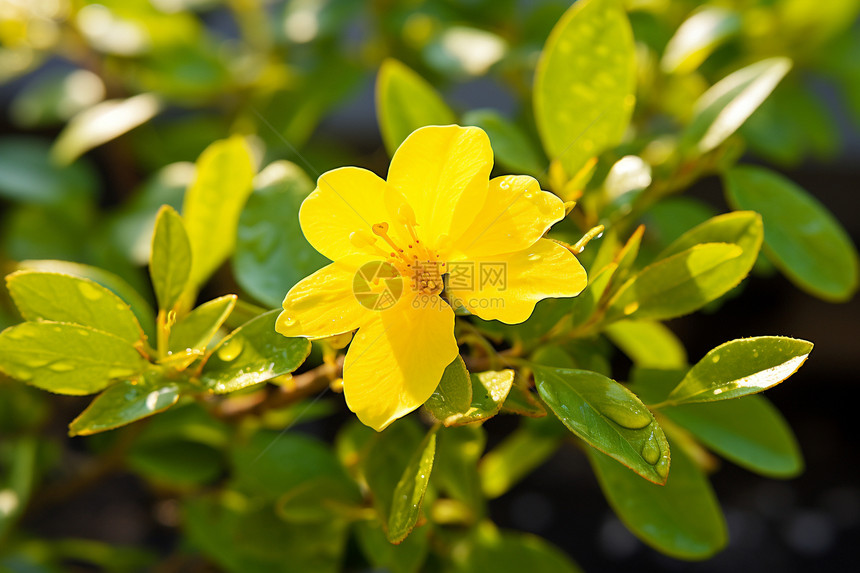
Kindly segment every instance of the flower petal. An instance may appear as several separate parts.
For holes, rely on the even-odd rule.
[[[564,204],[556,195],[541,190],[538,182],[534,178],[527,176],[505,176],[495,178],[490,181],[489,192],[483,206],[466,232],[458,240],[453,257],[469,260],[473,258],[512,252],[526,249],[540,239],[552,225],[564,218]]]
[[[300,223],[304,235],[316,250],[331,260],[336,260],[352,254],[381,254],[371,244],[376,243],[384,249],[389,249],[372,233],[372,226],[377,223],[387,222],[392,218],[386,206],[397,193],[387,182],[370,171],[354,167],[345,167],[329,171],[320,176],[317,187],[303,202],[299,214]],[[405,237],[400,237],[398,228],[393,227],[390,232],[393,238],[405,241]]]
[[[488,188],[489,175],[493,164],[493,155],[488,136],[480,128],[452,126],[427,126],[414,131],[401,145],[392,158],[387,181],[402,193],[413,209],[419,226],[417,232],[432,248],[439,248],[445,234],[451,241],[460,236],[471,222],[484,202]]]
[[[364,424],[381,431],[392,422],[417,408],[431,396],[438,384],[445,369],[458,354],[458,348],[454,333],[454,314],[449,305],[436,296],[415,296],[411,294],[402,298],[394,307],[380,312],[359,329],[350,346],[344,364],[344,392],[347,404]]]
[[[577,259],[568,249],[548,239],[540,239],[530,248],[514,253],[498,256],[482,258],[462,263],[450,263],[447,293],[454,306],[462,305],[471,312],[486,320],[496,319],[508,324],[520,323],[528,319],[538,301],[550,297],[570,297],[579,294],[587,284],[586,272]],[[457,273],[458,265],[473,265],[473,286],[465,289]]]
[[[353,293],[355,275],[361,265],[372,260],[369,256],[353,255],[328,265],[299,282],[287,294],[283,303],[284,311],[279,315],[275,330],[287,337],[321,338],[341,334],[355,329],[364,324],[375,312],[361,305]]]

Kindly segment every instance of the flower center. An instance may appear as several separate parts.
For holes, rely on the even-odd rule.
[[[403,246],[398,244],[389,236],[389,226],[387,222],[376,223],[372,227],[373,233],[384,240],[392,250],[386,254],[388,260],[402,275],[410,280],[410,286],[414,292],[427,295],[435,295],[441,293],[444,287],[442,276],[445,272],[446,263],[439,260],[440,255],[420,240],[415,231],[414,215],[410,217],[402,213],[398,213],[402,222],[408,231],[410,238]]]

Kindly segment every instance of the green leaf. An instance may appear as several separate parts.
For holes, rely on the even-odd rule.
[[[438,426],[434,426],[427,434],[422,442],[412,456],[395,488],[392,500],[391,511],[388,521],[387,536],[391,543],[399,543],[405,539],[417,524],[425,492],[429,483],[436,449],[436,434]]]
[[[364,521],[356,524],[354,529],[358,543],[364,555],[375,570],[383,570],[392,573],[418,573],[427,559],[429,544],[428,535],[424,534],[430,528],[424,528],[410,535],[397,546],[389,542],[381,526],[371,521]]]
[[[91,280],[107,288],[128,303],[147,336],[152,338],[155,332],[154,313],[151,306],[141,295],[119,276],[96,267],[67,261],[51,260],[29,260],[18,263],[18,269],[71,275]]]
[[[720,281],[714,281],[709,271],[742,255],[743,250],[739,245],[722,243],[706,243],[698,245],[648,266],[624,284],[609,302],[605,320],[610,321],[625,317],[660,319],[672,318],[693,312],[720,296],[741,279],[734,276],[720,276]]]
[[[315,521],[319,518],[331,518],[331,509],[326,504],[361,505],[361,496],[357,486],[348,476],[331,449],[318,440],[298,434],[269,431],[260,431],[253,435],[247,443],[237,443],[232,452],[234,486],[252,496],[263,496],[271,500],[281,499],[279,506],[281,516],[297,521]],[[301,508],[291,502],[303,497]]]
[[[287,338],[275,332],[275,322],[280,311],[274,310],[257,317],[235,330],[221,341],[207,361],[200,379],[210,390],[218,394],[231,392],[290,373],[301,365],[310,353],[311,343],[305,338]]]
[[[471,375],[472,393],[472,399],[470,407],[461,414],[449,416],[445,421],[446,426],[456,426],[484,421],[498,414],[513,384],[515,374],[513,370],[505,370],[501,371],[488,371]]]
[[[50,147],[48,143],[36,138],[18,136],[0,137],[0,196],[19,202],[60,204],[93,196],[98,186],[96,175],[88,164],[79,162],[68,166],[58,166],[51,162],[49,157]]]
[[[550,158],[559,160],[569,177],[578,173],[588,159],[619,143],[629,123],[635,100],[634,96],[636,69],[633,35],[625,12],[619,2],[612,0],[581,0],[568,9],[552,30],[537,66],[534,88],[534,110],[538,129],[545,149]]]
[[[479,127],[487,133],[490,139],[495,159],[510,170],[517,173],[523,173],[535,176],[542,176],[546,170],[546,163],[525,133],[515,124],[504,117],[496,111],[491,109],[479,109],[466,112],[462,118],[462,124]]]
[[[171,310],[184,292],[192,268],[191,247],[182,219],[176,211],[168,205],[163,205],[157,215],[150,254],[150,274],[160,309],[167,311]]]
[[[108,100],[98,103],[74,116],[58,136],[51,151],[52,159],[60,165],[69,165],[89,150],[114,139],[152,119],[161,109],[162,103],[156,95],[149,93],[142,93],[123,100]]]
[[[790,478],[799,475],[803,469],[803,459],[798,444],[790,427],[778,410],[763,396],[752,395],[732,400],[702,404],[692,404],[665,408],[660,411],[674,422],[687,430],[706,446],[727,459],[745,468],[769,477],[780,478]]]
[[[180,390],[177,384],[161,379],[156,375],[145,375],[137,379],[122,381],[109,387],[96,397],[91,403],[69,426],[69,436],[88,435],[117,428],[168,409],[179,400]]]
[[[179,352],[189,349],[197,349],[204,350],[209,342],[231,313],[236,304],[237,295],[227,295],[202,304],[180,320],[171,328],[168,347],[170,352]]]
[[[560,550],[538,536],[519,532],[498,531],[490,523],[485,523],[469,538],[462,541],[462,546],[456,548],[452,555],[455,561],[455,571],[462,573],[484,572],[507,573],[519,573],[526,571],[533,573],[581,573],[581,569]]]
[[[472,512],[471,518],[474,522],[484,517],[485,503],[477,468],[478,461],[484,450],[487,438],[485,430],[479,424],[441,429],[437,435],[437,449],[433,472],[433,483],[451,498],[463,502]]]
[[[553,455],[568,434],[566,429],[552,416],[538,419],[524,419],[516,430],[507,436],[495,447],[482,458],[478,467],[482,491],[490,499],[501,496]]]
[[[679,559],[694,560],[706,559],[721,550],[727,543],[726,524],[715,495],[704,474],[684,452],[682,448],[672,447],[672,470],[666,485],[659,487],[638,478],[609,458],[592,449],[587,450],[588,456],[605,496],[620,519],[638,538],[663,553]]]
[[[376,98],[377,116],[383,140],[389,155],[393,154],[406,137],[418,128],[428,125],[448,125],[456,122],[456,117],[434,88],[425,80],[404,64],[394,59],[388,58],[381,64],[376,84]]]
[[[383,432],[375,434],[362,428],[354,427],[362,432],[357,437],[354,433],[352,438],[359,438],[362,442],[359,447],[368,453],[361,460],[360,470],[363,474],[372,497],[373,503],[383,527],[387,529],[392,509],[394,492],[412,458],[428,444],[421,445],[425,437],[423,430],[412,418],[404,418],[396,421]],[[339,445],[339,452],[347,449]]]
[[[0,335],[0,368],[11,376],[43,389],[59,394],[80,395],[92,394],[108,386],[113,379],[131,377],[143,371],[147,363],[130,343],[113,335],[83,326],[45,321],[23,323],[5,330]]]
[[[196,163],[196,178],[185,194],[182,213],[192,252],[192,269],[189,281],[190,288],[197,288],[230,256],[235,245],[236,232],[241,211],[252,188],[254,168],[249,148],[242,137],[234,136],[228,139],[214,142],[202,153]]]
[[[141,328],[129,305],[110,290],[91,280],[70,275],[31,271],[18,271],[6,276],[7,287],[21,315],[28,321],[44,320],[77,324],[115,335],[131,344],[139,343],[143,334]]]
[[[667,401],[672,405],[695,402],[705,402],[729,399],[760,392],[781,382],[793,374],[806,360],[813,348],[812,342],[784,337],[766,336],[728,341],[707,353],[703,359],[693,366],[684,378],[668,396]]]
[[[533,418],[538,418],[546,416],[546,410],[529,387],[529,383],[521,378],[516,377],[507,397],[504,402],[501,411],[504,413],[510,413]]]
[[[718,82],[702,95],[696,103],[693,118],[682,135],[681,146],[692,154],[704,154],[719,146],[740,127],[770,94],[792,67],[792,61],[783,57],[774,57],[757,62],[734,72]]]
[[[472,401],[472,384],[469,373],[462,358],[458,356],[445,370],[438,386],[429,399],[425,402],[424,406],[433,417],[449,426],[448,421],[453,422],[470,409]]]
[[[630,358],[635,365],[645,368],[680,368],[687,365],[687,355],[682,343],[672,331],[660,322],[645,320],[622,320],[607,326],[605,332],[609,339]]]
[[[659,255],[658,259],[667,258],[703,243],[729,243],[738,245],[743,249],[743,253],[731,261],[718,266],[699,276],[697,281],[703,291],[724,294],[736,286],[752,269],[759,255],[764,235],[762,220],[758,213],[751,211],[738,211],[716,216],[700,224],[685,233],[671,244]]]
[[[742,22],[741,16],[737,13],[717,6],[707,6],[697,11],[681,24],[666,46],[661,61],[661,69],[666,73],[686,74],[695,71],[708,57],[714,50],[728,39],[740,31]]]
[[[835,217],[816,199],[794,183],[780,175],[761,167],[741,166],[728,171],[725,176],[726,199],[733,207],[754,210],[761,214],[764,224],[764,250],[768,256],[792,282],[802,289],[825,300],[840,302],[849,300],[858,289],[858,254],[850,238]]]
[[[328,260],[310,246],[299,225],[298,213],[303,200],[314,189],[314,184],[298,166],[286,161],[276,161],[266,167],[255,179],[255,190],[249,197],[239,220],[236,250],[233,259],[234,274],[239,285],[257,300],[271,307],[280,307],[286,293],[300,280],[326,265]]]
[[[665,483],[669,470],[670,457],[668,444],[662,430],[653,415],[637,397],[625,387],[602,375],[589,371],[557,368],[535,367],[534,372],[538,390],[544,401],[569,430],[597,449],[623,464],[647,480],[659,484]]]

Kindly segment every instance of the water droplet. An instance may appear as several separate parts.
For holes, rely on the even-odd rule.
[[[502,189],[506,189],[505,190],[510,188],[510,185],[507,180],[504,180],[499,183],[499,187]]]
[[[756,358],[759,356],[759,352],[757,350],[753,350],[753,357]]]
[[[86,299],[94,301],[99,299],[102,297],[102,293],[98,289],[92,285],[86,282],[79,282],[78,287],[80,292]]]
[[[47,366],[48,369],[54,372],[60,373],[61,372],[67,372],[71,371],[75,369],[75,364],[67,361],[55,361]]]
[[[640,429],[646,427],[652,420],[650,415],[647,411],[640,409],[633,409],[629,404],[618,404],[606,403],[601,410],[604,415],[622,427],[630,429]]]
[[[244,345],[243,339],[239,337],[235,337],[225,342],[218,350],[218,358],[226,362],[234,360],[240,355],[243,349]]]
[[[634,301],[628,304],[624,307],[623,311],[625,315],[630,315],[637,311],[639,307],[639,303]]]
[[[712,358],[713,363],[715,363],[719,362],[720,358],[720,355],[718,354],[714,354]]]
[[[530,254],[527,256],[527,260],[532,261],[537,261],[541,260],[541,255],[532,253],[534,254]]]
[[[33,359],[25,360],[23,361],[26,366],[33,368],[40,368],[45,366],[51,360],[45,359],[40,359],[33,358]]]
[[[642,448],[641,455],[646,462],[652,465],[657,464],[660,459],[660,455],[661,453],[657,439],[654,433],[652,432]]]
[[[663,453],[655,466],[655,468],[659,476],[665,479],[668,475],[669,471],[669,457],[667,453]]]
[[[293,326],[297,323],[297,319],[291,316],[287,316],[283,318],[282,317],[281,321],[283,325],[288,327]]]
[[[32,373],[26,370],[21,370],[15,369],[8,373],[14,378],[23,381],[30,381],[33,377]]]

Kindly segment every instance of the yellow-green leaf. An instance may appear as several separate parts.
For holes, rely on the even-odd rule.
[[[647,320],[622,320],[607,326],[605,332],[609,339],[636,365],[643,368],[681,368],[687,366],[687,356],[683,345],[676,335],[667,327],[659,322]]]
[[[454,421],[468,411],[472,402],[472,384],[469,373],[462,358],[458,356],[445,370],[437,388],[424,405],[427,410],[433,417],[447,425],[449,418]]]
[[[59,394],[84,395],[97,392],[108,386],[112,380],[133,377],[145,369],[148,364],[130,343],[116,336],[80,325],[44,321],[23,323],[9,328],[0,333],[0,369],[13,377],[43,389]]]
[[[236,304],[237,295],[227,295],[205,303],[196,308],[176,323],[171,329],[168,348],[170,352],[180,352],[189,349],[197,349],[204,350],[209,342],[231,313]]]
[[[191,247],[182,219],[176,211],[168,205],[163,205],[157,215],[150,254],[149,270],[159,307],[167,312],[176,304],[186,287],[192,266]]]
[[[445,125],[455,123],[457,118],[433,87],[416,73],[398,60],[389,58],[382,63],[377,79],[376,88],[376,101],[377,115],[383,140],[391,156],[410,133],[419,128],[428,125]]]
[[[734,276],[723,276],[715,285],[709,282],[709,271],[738,257],[744,252],[739,245],[723,243],[707,243],[698,245],[648,266],[622,286],[609,303],[606,317],[608,321],[626,317],[665,319],[684,315],[692,312],[720,296],[741,279]]]
[[[570,178],[579,171],[588,159],[619,143],[629,123],[635,100],[634,96],[636,68],[633,35],[625,12],[618,0],[580,0],[569,9],[554,27],[544,48],[536,70],[534,93],[535,118],[544,147],[550,158],[559,160]]]
[[[417,523],[419,517],[424,496],[429,482],[434,460],[436,448],[436,436],[437,426],[430,430],[411,458],[395,488],[392,500],[391,511],[388,521],[387,535],[390,542],[398,543],[407,537]]]
[[[764,336],[729,341],[708,352],[703,359],[693,366],[681,382],[672,391],[666,399],[669,405],[730,399],[759,392],[778,384],[796,372],[809,356],[813,347],[811,342],[786,337]]]
[[[228,139],[213,142],[201,155],[196,164],[196,177],[185,194],[182,213],[192,252],[192,269],[189,281],[189,288],[198,288],[224,262],[234,249],[237,227],[241,211],[252,188],[254,168],[249,148],[241,136],[234,136]]]
[[[7,287],[21,315],[28,321],[44,320],[83,325],[94,329],[112,334],[132,344],[141,340],[143,333],[139,324],[129,305],[110,290],[91,280],[70,275],[46,272],[28,271],[18,271],[6,276]]]

